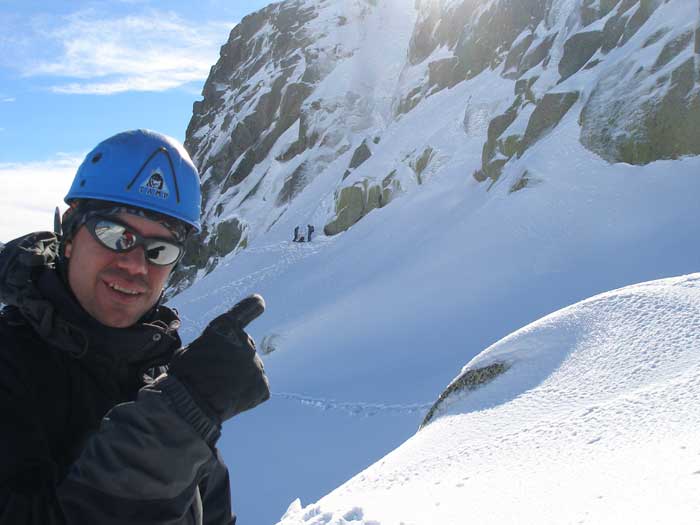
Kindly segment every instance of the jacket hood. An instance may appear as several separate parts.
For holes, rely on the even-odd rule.
[[[113,328],[101,324],[84,310],[61,277],[59,255],[59,238],[53,232],[35,232],[9,242],[0,249],[0,302],[18,311],[24,319],[45,342],[77,358],[97,359],[110,362],[147,363],[164,364],[181,344],[177,331],[181,323],[175,311],[164,306],[156,306],[136,324],[126,328]]]

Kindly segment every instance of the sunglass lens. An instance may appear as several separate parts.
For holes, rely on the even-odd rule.
[[[123,252],[131,250],[138,244],[143,245],[146,257],[150,263],[157,265],[169,265],[178,261],[181,256],[183,250],[181,246],[166,240],[143,238],[140,241],[137,235],[122,224],[106,219],[100,219],[95,222],[93,227],[94,235],[105,247],[117,252]]]
[[[181,248],[174,244],[159,240],[157,241],[149,241],[146,248],[146,256],[151,263],[158,265],[167,265],[172,264],[179,259],[181,252]]]
[[[95,225],[94,232],[98,240],[108,248],[117,251],[126,251],[133,247],[136,240],[134,234],[121,225],[107,220],[100,220]]]

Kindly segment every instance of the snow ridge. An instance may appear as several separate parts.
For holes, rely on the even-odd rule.
[[[466,368],[479,367],[497,360],[511,362],[511,368],[492,382],[462,398],[456,396],[448,412],[389,455],[314,504],[302,509],[299,501],[291,505],[279,525],[342,524],[464,524],[466,508],[479,508],[481,523],[694,523],[700,507],[696,494],[700,477],[700,404],[700,273],[628,287],[603,294],[558,311],[511,334],[476,357]]]

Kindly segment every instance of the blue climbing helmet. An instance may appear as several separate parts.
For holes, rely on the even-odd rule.
[[[201,196],[199,174],[183,146],[176,139],[148,130],[139,129],[120,133],[101,142],[88,154],[78,169],[70,189],[64,200],[68,204],[76,200],[91,199],[119,203],[151,211],[180,220],[197,231],[201,230],[200,216]]]

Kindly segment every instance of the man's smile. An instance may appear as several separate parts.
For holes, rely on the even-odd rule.
[[[122,284],[118,284],[117,282],[111,281],[105,281],[105,284],[110,288],[114,290],[125,294],[132,295],[139,295],[144,293],[144,289],[139,289],[133,286],[126,285]]]

